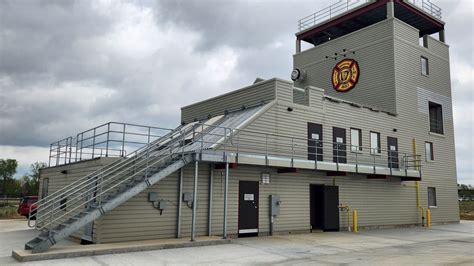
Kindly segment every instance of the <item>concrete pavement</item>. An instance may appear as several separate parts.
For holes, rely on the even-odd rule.
[[[181,264],[213,265],[222,264],[240,264],[321,265],[334,264],[375,265],[454,264],[474,265],[474,221],[463,221],[459,224],[441,225],[429,229],[421,228],[411,228],[368,230],[355,234],[347,232],[338,232],[288,235],[282,236],[234,239],[232,244],[210,246],[138,252],[32,262],[26,264],[31,265],[158,265]],[[24,222],[10,222],[0,220],[0,265],[20,265],[11,256],[11,250],[21,248],[26,240],[34,236],[34,231],[25,228]]]

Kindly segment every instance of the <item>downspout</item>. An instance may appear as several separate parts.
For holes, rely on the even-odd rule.
[[[424,222],[425,218],[424,213],[424,209],[421,205],[420,194],[420,183],[419,181],[415,181],[416,199],[416,205],[418,209],[421,209],[422,223],[422,227],[424,227]],[[417,152],[416,142],[416,138],[413,138],[412,141],[412,145],[413,155],[416,156]],[[415,166],[416,170],[420,170],[420,168],[419,161],[414,157],[415,162]]]

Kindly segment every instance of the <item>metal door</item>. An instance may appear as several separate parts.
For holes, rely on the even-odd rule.
[[[323,161],[323,142],[322,144],[323,139],[322,124],[308,123],[307,125],[308,151],[308,160],[315,160],[316,157],[318,161]]]
[[[324,220],[324,231],[339,231],[339,195],[337,186],[324,186],[324,216],[323,214]]]
[[[333,127],[333,161],[336,162],[341,163],[345,163],[347,162],[346,143],[346,129],[342,128]]]
[[[258,236],[258,224],[259,190],[259,183],[254,181],[239,181],[239,217],[238,224],[239,222],[238,233],[239,237],[246,236]]]
[[[391,168],[399,168],[399,162],[398,143],[398,139],[393,137],[387,137],[387,147],[388,163],[388,167]]]

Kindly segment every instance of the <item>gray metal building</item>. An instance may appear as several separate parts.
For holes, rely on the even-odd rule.
[[[441,20],[441,10],[429,1],[423,1],[420,6],[412,1],[341,1],[299,21],[292,81],[275,78],[267,80],[258,79],[250,86],[181,108],[181,126],[169,129],[117,123],[109,123],[51,144],[50,167],[41,170],[41,199],[32,215],[40,234],[24,246],[34,252],[44,251],[61,239],[70,236],[92,243],[101,243],[164,238],[191,238],[206,235],[233,237],[320,231],[348,230],[348,209],[358,211],[358,224],[360,228],[422,225],[429,209],[432,223],[459,222],[449,59],[449,48],[444,39],[444,24]],[[302,50],[302,41],[312,48]]]

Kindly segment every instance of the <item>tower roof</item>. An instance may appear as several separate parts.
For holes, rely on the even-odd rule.
[[[299,31],[296,35],[298,40],[302,40],[312,44],[317,45],[376,23],[387,18],[387,4],[390,0],[367,1],[359,0],[348,0],[344,1],[339,1],[334,4],[298,21]],[[417,1],[392,0],[394,3],[394,14],[396,18],[416,28],[420,31],[420,37],[438,32],[444,29],[444,23],[441,19],[441,9],[429,0]]]

